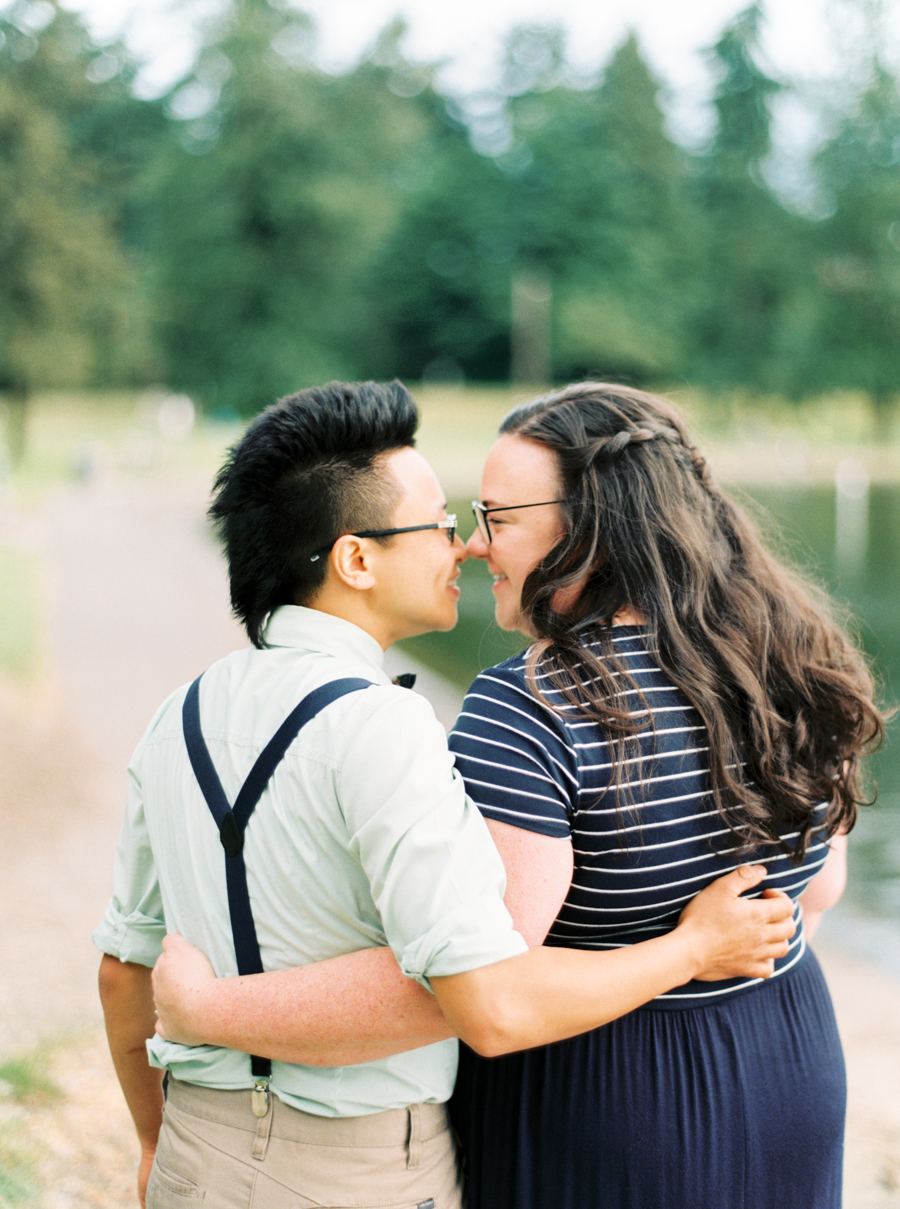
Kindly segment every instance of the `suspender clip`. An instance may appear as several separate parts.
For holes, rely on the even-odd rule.
[[[251,1104],[252,1110],[255,1116],[260,1119],[264,1118],[267,1114],[268,1110],[268,1100],[269,1078],[254,1078],[254,1085],[251,1095]]]
[[[221,822],[220,829],[220,840],[227,855],[232,858],[241,852],[244,840],[232,810],[228,810]]]

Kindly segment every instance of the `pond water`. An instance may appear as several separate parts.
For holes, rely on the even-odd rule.
[[[900,486],[873,486],[869,492],[854,491],[852,482],[849,494],[828,487],[754,488],[737,492],[769,534],[778,550],[829,591],[839,610],[848,609],[862,645],[871,658],[885,702],[900,702]],[[886,746],[870,758],[872,778],[879,791],[875,805],[863,809],[851,840],[849,883],[840,909],[845,921],[870,921],[869,948],[884,950],[886,937],[896,939],[896,969],[900,973],[900,716],[889,725]],[[462,569],[459,625],[451,635],[427,635],[405,644],[407,650],[464,689],[481,670],[522,648],[518,640],[495,627],[490,580],[483,565],[471,560]],[[449,507],[460,515],[464,536],[470,531],[468,502],[456,501]]]

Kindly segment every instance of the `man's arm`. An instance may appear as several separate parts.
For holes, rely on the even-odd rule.
[[[769,898],[747,900],[739,896],[765,877],[763,867],[743,867],[712,883],[685,908],[675,931],[626,948],[601,952],[574,949],[541,947],[499,963],[462,974],[430,980],[443,1013],[460,1038],[481,1055],[491,1057],[561,1040],[596,1028],[693,979],[718,980],[739,976],[770,977],[775,957],[785,956],[793,929],[791,900],[780,892],[768,892]]]
[[[189,1044],[208,1043],[307,1065],[333,1065],[367,1061],[457,1034],[479,1052],[492,1055],[544,1044],[594,1028],[693,978],[768,977],[776,956],[783,956],[793,929],[791,900],[779,893],[752,901],[738,896],[764,878],[765,868],[743,868],[713,882],[685,909],[678,927],[668,935],[612,952],[543,948],[465,973],[433,979],[434,997],[402,975],[389,949],[367,950],[301,968],[218,980],[204,957],[180,938],[169,938],[154,975],[162,1029],[169,1038]]]
[[[141,1157],[138,1174],[138,1190],[141,1206],[145,1205],[146,1186],[156,1149],[163,1111],[162,1072],[149,1067],[145,1042],[154,1034],[155,1020],[150,969],[104,954],[100,964],[99,987],[109,1045],[117,1075],[136,1128],[141,1150]]]

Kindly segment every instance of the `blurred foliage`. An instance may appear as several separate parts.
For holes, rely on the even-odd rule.
[[[871,63],[869,81],[853,109],[838,117],[832,136],[817,155],[818,174],[832,209],[817,233],[814,265],[820,287],[820,302],[806,351],[807,379],[814,385],[850,385],[864,388],[871,394],[884,428],[900,380],[900,92],[897,81],[876,57]]]
[[[188,76],[158,100],[135,96],[136,66],[123,46],[99,46],[58,0],[15,0],[0,8],[0,391],[10,405],[9,444],[21,443],[25,427],[19,411],[30,391],[57,386],[140,387],[163,381],[222,416],[251,414],[283,393],[329,377],[400,377],[436,382],[565,380],[588,375],[654,384],[678,379],[717,393],[745,389],[793,397],[843,388],[869,391],[885,432],[900,385],[900,99],[897,80],[878,51],[877,8],[866,6],[871,34],[849,49],[839,108],[819,107],[820,142],[810,166],[820,204],[814,215],[775,191],[767,176],[772,147],[772,104],[794,86],[763,71],[758,46],[765,7],[754,2],[725,28],[707,56],[714,83],[711,138],[699,150],[679,146],[667,128],[666,91],[650,70],[632,34],[591,77],[574,73],[558,26],[522,25],[511,30],[491,89],[451,99],[437,89],[436,66],[412,61],[403,51],[405,27],[395,20],[353,67],[337,75],[321,69],[312,18],[279,0],[220,0]]]
[[[29,681],[38,670],[43,624],[38,560],[32,552],[0,544],[0,674],[20,682]]]

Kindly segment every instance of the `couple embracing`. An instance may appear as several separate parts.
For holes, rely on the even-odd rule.
[[[511,411],[485,464],[474,535],[464,547],[433,471],[414,448],[417,408],[401,384],[332,384],[285,398],[251,423],[218,476],[211,513],[225,542],[233,607],[252,641],[162,704],[133,758],[111,902],[94,940],[102,951],[101,992],[113,1057],[142,1145],[138,1192],[147,1205],[457,1209],[662,1209],[829,1209],[839,1205],[845,1088],[842,1057],[827,989],[806,940],[843,885],[845,840],[859,803],[858,757],[882,730],[865,662],[803,585],[767,552],[747,517],[716,487],[676,413],[662,398],[629,388],[586,382]],[[427,702],[385,675],[382,653],[397,640],[456,624],[459,565],[473,555],[493,574],[497,624],[529,638],[529,650],[476,678],[448,743]]]

